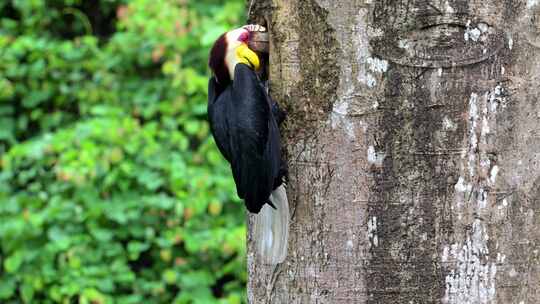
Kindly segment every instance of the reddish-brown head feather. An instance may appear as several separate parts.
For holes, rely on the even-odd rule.
[[[226,32],[217,39],[212,48],[210,53],[209,62],[209,66],[215,76],[217,81],[220,85],[225,86],[232,82],[225,62],[225,58],[227,50],[227,45]]]

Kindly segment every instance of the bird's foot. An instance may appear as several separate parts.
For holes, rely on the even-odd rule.
[[[265,32],[266,30],[267,29],[263,26],[256,24],[248,24],[250,25],[245,25],[241,28],[243,28],[251,32]]]

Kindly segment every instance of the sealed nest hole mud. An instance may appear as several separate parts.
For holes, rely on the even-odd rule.
[[[250,36],[250,39],[248,43],[249,48],[256,52],[261,53],[269,53],[269,36],[268,32],[252,32]]]
[[[252,32],[250,36],[248,43],[249,48],[256,52],[261,62],[261,69],[257,73],[261,80],[264,81],[268,80],[269,74],[269,36],[268,32]]]

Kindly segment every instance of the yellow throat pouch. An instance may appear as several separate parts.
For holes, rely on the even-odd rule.
[[[236,56],[239,62],[239,63],[243,63],[248,65],[257,70],[260,68],[260,62],[258,57],[257,54],[248,47],[247,44],[241,44],[240,46],[236,48]]]

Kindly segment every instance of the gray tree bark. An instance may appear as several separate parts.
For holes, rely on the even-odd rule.
[[[288,256],[285,262],[275,267],[261,265],[249,247],[248,262],[249,271],[248,298],[250,303],[498,303],[540,304],[540,58],[540,1],[480,0],[415,1],[361,0],[255,0],[251,5],[251,20],[261,23],[268,22],[271,40],[270,69],[271,94],[289,112],[283,131],[289,168],[288,192],[292,215]]]

